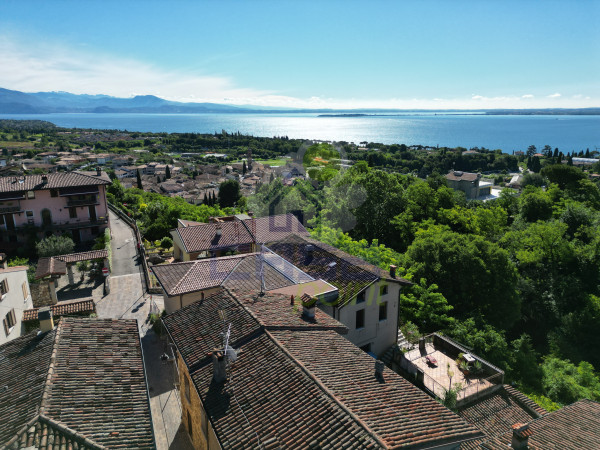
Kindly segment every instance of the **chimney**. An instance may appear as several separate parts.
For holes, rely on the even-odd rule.
[[[290,298],[290,306],[294,306],[294,295],[292,294]]]
[[[226,381],[227,377],[226,366],[226,360],[223,351],[216,349],[211,354],[213,365],[213,379],[216,383],[220,383]]]
[[[220,223],[217,223],[216,226],[216,236],[221,236],[222,234],[222,227]]]
[[[102,168],[98,167],[96,169],[96,174],[97,176],[101,176],[102,172],[101,174],[101,169]]]
[[[385,365],[383,361],[379,360],[375,360],[375,377],[380,381],[384,381],[383,374],[384,369]]]
[[[45,185],[48,183],[48,176],[46,175],[42,175],[42,184]]]
[[[0,253],[0,269],[6,269],[7,267],[7,255],[4,253]]]
[[[248,211],[247,214],[249,217],[253,217],[254,213],[253,211]]]
[[[52,311],[50,307],[46,306],[47,307],[41,307],[38,311],[38,319],[40,324],[40,328],[41,332],[46,332],[51,331],[54,327]]]
[[[529,438],[533,433],[528,424],[517,423],[512,426],[513,432],[511,446],[514,449],[525,449],[529,448],[528,441]]]
[[[311,244],[307,244],[305,247],[305,252],[306,250],[307,257],[311,257],[313,256],[314,246]]]
[[[314,319],[315,315],[315,309],[317,298],[311,296],[307,293],[304,293],[301,298],[303,309],[303,316],[309,319]]]
[[[396,278],[396,272],[397,266],[395,265],[390,265],[389,268],[389,270],[391,278]]]

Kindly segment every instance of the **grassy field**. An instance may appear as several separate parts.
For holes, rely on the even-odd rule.
[[[255,161],[263,164],[267,164],[271,166],[284,166],[287,162],[292,160],[288,158],[281,158],[279,159],[259,160]]]

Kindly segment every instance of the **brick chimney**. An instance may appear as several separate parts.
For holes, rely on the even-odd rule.
[[[47,307],[41,307],[38,311],[38,318],[40,325],[40,331],[45,332],[51,331],[54,327],[53,316],[52,311],[50,307],[46,306]]]
[[[7,267],[7,255],[4,253],[0,253],[0,269],[6,269]]]
[[[517,423],[512,426],[513,432],[511,446],[514,449],[525,449],[529,448],[528,441],[529,438],[533,433],[528,424]]]
[[[389,268],[389,270],[391,278],[396,278],[396,272],[397,266],[395,265],[390,265]]]
[[[223,382],[227,380],[226,364],[226,360],[223,351],[215,349],[211,354],[213,365],[213,380],[218,383]]]
[[[307,318],[314,319],[315,315],[315,309],[317,298],[313,297],[306,293],[304,293],[301,298],[303,309],[303,315]]]
[[[219,236],[219,238],[222,234],[222,228],[221,223],[218,222],[216,225],[216,236]]]

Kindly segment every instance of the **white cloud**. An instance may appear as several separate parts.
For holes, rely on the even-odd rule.
[[[469,97],[449,98],[334,98],[313,96],[305,98],[292,97],[280,92],[268,91],[239,86],[234,78],[172,69],[167,70],[147,62],[95,52],[86,46],[69,46],[40,39],[32,43],[8,34],[0,34],[0,87],[28,92],[49,91],[63,91],[79,94],[103,94],[121,97],[130,97],[136,95],[154,95],[170,100],[189,102],[212,102],[233,104],[301,108],[336,108],[341,109],[364,108],[413,109],[469,109],[583,107],[598,106],[598,100],[587,97],[562,97],[558,93],[545,97],[534,98],[532,94],[521,95],[493,96],[473,94]]]

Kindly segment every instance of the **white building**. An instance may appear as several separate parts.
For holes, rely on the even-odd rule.
[[[23,335],[24,331],[22,323],[23,311],[29,309],[33,308],[32,299],[27,278],[27,266],[23,266],[7,267],[5,254],[0,254],[0,316],[3,326],[0,335],[0,345]]]

